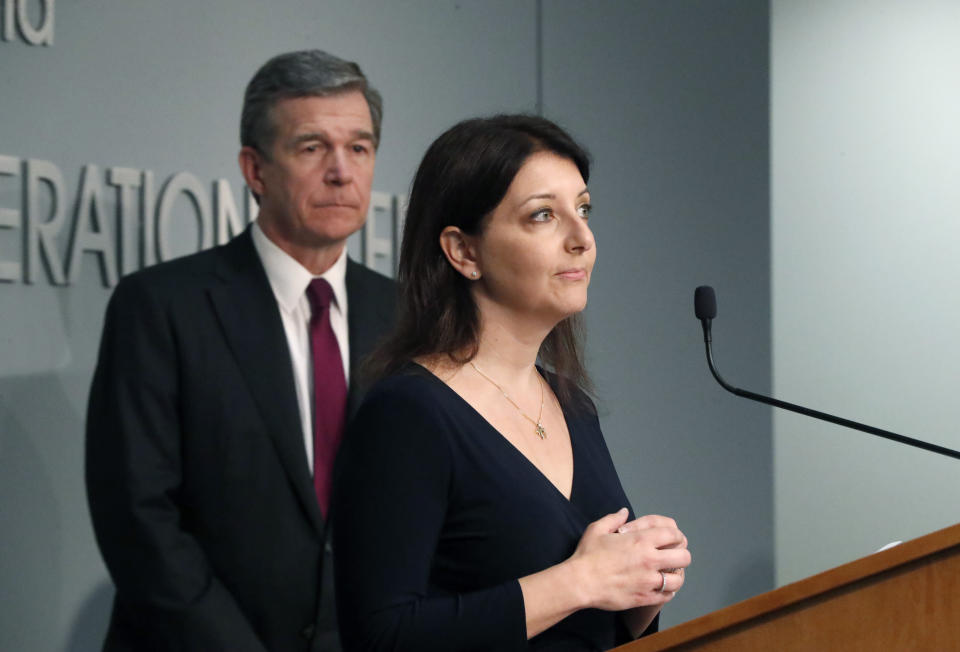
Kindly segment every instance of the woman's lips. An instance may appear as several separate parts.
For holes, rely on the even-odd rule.
[[[572,269],[564,270],[556,274],[556,276],[565,280],[582,280],[586,278],[586,270],[581,268],[576,269]]]

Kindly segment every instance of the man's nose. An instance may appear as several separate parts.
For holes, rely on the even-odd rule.
[[[352,172],[345,151],[338,148],[330,150],[324,173],[324,182],[334,185],[344,185],[352,182]]]

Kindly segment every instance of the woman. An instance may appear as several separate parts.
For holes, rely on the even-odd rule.
[[[655,629],[658,610],[683,585],[683,569],[690,561],[685,538],[670,518],[649,515],[634,521],[600,431],[595,409],[580,386],[589,386],[582,362],[576,315],[584,308],[596,251],[589,225],[588,156],[564,131],[545,119],[529,116],[501,116],[464,121],[447,131],[428,150],[413,183],[401,249],[399,325],[371,363],[383,378],[371,391],[350,428],[340,454],[334,499],[333,526],[341,635],[346,650],[603,650]]]

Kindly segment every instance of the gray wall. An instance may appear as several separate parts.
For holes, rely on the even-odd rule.
[[[107,181],[107,168],[121,166],[154,172],[157,185],[175,172],[190,171],[208,188],[215,178],[229,181],[237,206],[242,206],[236,162],[238,113],[243,86],[258,64],[279,51],[318,46],[360,61],[386,99],[386,117],[374,188],[389,195],[403,194],[425,147],[443,128],[466,116],[505,110],[535,110],[540,95],[546,114],[564,123],[592,149],[597,163],[592,184],[600,255],[589,311],[591,361],[600,390],[605,431],[628,494],[638,511],[674,514],[688,534],[696,561],[685,591],[669,606],[663,622],[673,624],[772,587],[770,414],[724,396],[707,376],[690,296],[696,283],[712,282],[732,306],[717,326],[719,357],[734,378],[762,390],[770,384],[767,194],[767,11],[766,2],[579,2],[409,1],[401,3],[287,0],[266,3],[217,0],[181,9],[149,0],[66,2],[56,4],[54,44],[30,47],[19,35],[0,43],[0,156],[51,161],[63,173],[65,226],[56,241],[64,257],[83,165],[99,165],[103,222],[114,224],[118,197]],[[82,484],[82,435],[85,404],[108,291],[101,283],[98,256],[86,253],[72,285],[54,285],[44,270],[28,285],[21,276],[0,284],[0,591],[0,650],[92,650],[99,645],[112,592],[90,530]],[[194,249],[197,238],[193,208],[184,198],[174,208],[177,251]],[[0,208],[21,210],[25,197],[22,174],[0,175]],[[0,263],[23,263],[22,228],[0,228]],[[40,214],[54,209],[40,192]],[[27,0],[38,23],[39,0]]]
[[[723,392],[712,380],[705,363],[700,325],[693,315],[693,287],[712,283],[723,303],[715,328],[717,359],[735,380],[764,392],[770,382],[769,297],[767,4],[747,1],[710,2],[595,3],[549,2],[544,17],[544,107],[547,114],[570,126],[592,150],[597,163],[590,183],[595,209],[591,221],[598,243],[598,260],[588,306],[589,349],[602,403],[604,432],[636,511],[672,515],[689,537],[694,562],[684,590],[664,613],[667,626],[773,587],[770,413]]]
[[[960,6],[956,2],[891,0],[812,2],[777,0],[772,4],[772,249],[774,388],[782,398],[960,450],[960,401],[956,400],[960,347],[957,336],[960,289],[959,153],[960,145]],[[960,521],[957,461],[790,414],[778,414],[774,423],[777,583],[786,583],[868,554],[888,542],[912,538]]]

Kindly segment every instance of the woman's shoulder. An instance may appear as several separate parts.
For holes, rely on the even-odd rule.
[[[441,381],[422,366],[412,362],[406,364],[392,373],[379,379],[370,387],[365,397],[364,404],[372,402],[388,402],[400,400],[417,404],[430,402],[442,393]]]
[[[388,419],[394,421],[397,425],[437,423],[436,414],[449,402],[451,390],[430,372],[416,363],[409,363],[389,375],[378,380],[367,391],[356,416],[356,420],[368,422],[372,420]]]
[[[447,446],[443,419],[437,415],[444,399],[442,382],[430,376],[429,371],[413,366],[407,366],[375,382],[368,390],[358,410],[349,423],[347,439],[351,448],[371,448],[394,452],[396,446],[413,446],[421,450],[430,449],[445,450]]]

